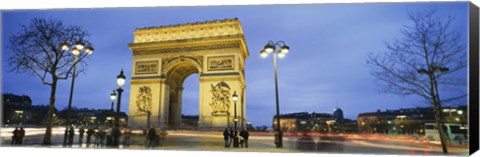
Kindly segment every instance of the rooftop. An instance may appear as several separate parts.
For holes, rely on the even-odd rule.
[[[155,26],[151,27],[138,28],[135,30],[149,30],[154,29],[171,28],[187,26],[191,26],[200,25],[209,24],[218,23],[231,22],[235,21],[239,22],[238,18],[229,18],[231,19],[225,18],[227,19],[219,20],[207,20],[202,22],[186,23],[170,25]]]

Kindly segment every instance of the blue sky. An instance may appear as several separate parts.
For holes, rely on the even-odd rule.
[[[283,40],[291,47],[290,52],[285,58],[278,60],[278,70],[281,113],[302,112],[322,112],[331,113],[336,106],[342,108],[347,118],[355,119],[359,113],[380,110],[427,106],[422,99],[416,96],[402,97],[378,93],[374,78],[370,75],[365,59],[368,52],[380,53],[386,50],[384,43],[393,41],[402,37],[400,31],[403,26],[409,23],[407,11],[422,11],[435,8],[439,16],[451,15],[457,17],[452,26],[462,33],[466,43],[468,11],[468,2],[456,2],[454,3],[379,3],[345,4],[287,5],[227,6],[195,7],[112,8],[108,9],[71,9],[2,11],[2,92],[30,95],[34,104],[48,104],[50,88],[41,84],[40,80],[32,75],[12,73],[8,72],[8,56],[12,54],[9,49],[8,37],[19,31],[19,25],[28,24],[31,18],[40,17],[60,19],[69,24],[81,26],[91,34],[89,38],[94,45],[95,51],[87,60],[89,64],[87,72],[76,79],[73,103],[74,107],[103,108],[110,108],[109,94],[116,87],[115,80],[122,67],[129,79],[131,72],[132,53],[126,44],[133,42],[133,31],[137,28],[239,17],[244,31],[250,56],[246,62],[247,102],[247,120],[256,125],[270,125],[275,111],[275,101],[272,58],[260,58],[259,53],[268,40]],[[198,114],[198,75],[194,74],[188,77],[184,84],[183,107],[183,114]],[[59,82],[56,104],[57,108],[62,109],[67,105],[70,80]],[[128,111],[129,86],[127,82],[122,99],[121,111]],[[466,78],[466,72],[458,74]]]

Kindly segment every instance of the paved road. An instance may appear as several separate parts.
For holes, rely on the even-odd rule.
[[[419,155],[432,154],[442,154],[440,145],[408,141],[396,141],[372,139],[351,139],[340,136],[318,136],[314,137],[308,136],[290,136],[284,137],[284,148],[275,148],[272,135],[252,135],[249,140],[249,148],[225,148],[222,133],[220,132],[203,132],[181,131],[170,131],[166,141],[167,145],[163,147],[157,147],[154,149],[158,149],[173,150],[171,149],[193,150],[242,151],[269,152],[290,152],[335,153],[351,153],[374,154],[415,154]],[[24,146],[31,146],[36,147],[41,146],[43,135],[36,134],[25,137],[24,142]],[[143,135],[136,135],[131,137],[129,149],[146,149],[144,145],[145,141]],[[455,155],[467,155],[468,149],[466,146],[450,146],[449,151]],[[53,135],[53,145],[49,147],[62,147],[63,135],[59,133]],[[6,136],[2,136],[2,146],[10,146],[10,137]],[[74,145],[73,148],[103,148],[92,145],[88,146],[84,143],[83,145]],[[78,141],[78,136],[75,136],[75,141]],[[119,148],[125,148],[122,144]]]

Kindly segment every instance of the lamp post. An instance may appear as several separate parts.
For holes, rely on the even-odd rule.
[[[232,98],[234,102],[234,130],[236,134],[237,130],[237,120],[238,122],[237,115],[237,110],[236,103],[238,100],[238,95],[236,94],[236,90],[232,96]]]
[[[115,126],[112,130],[113,141],[112,142],[113,146],[115,147],[119,146],[119,138],[121,135],[120,128],[119,130],[120,125],[119,124],[120,110],[121,98],[123,90],[122,88],[123,88],[125,81],[126,78],[124,74],[123,73],[123,68],[120,73],[117,77],[117,84],[118,88],[117,90],[118,94],[117,109],[115,116]]]
[[[277,139],[275,143],[276,143],[276,147],[280,148],[283,147],[282,138],[282,134],[280,124],[279,100],[278,88],[277,67],[276,59],[278,54],[278,57],[282,58],[287,54],[289,50],[289,46],[286,45],[284,41],[277,41],[275,44],[273,41],[269,41],[264,47],[265,48],[261,50],[260,55],[263,57],[267,57],[269,53],[274,52],[273,54],[274,66],[275,89],[276,99],[276,113],[277,127],[276,129],[277,133],[275,139]],[[279,51],[275,52],[274,51],[276,50],[276,46],[280,47]]]
[[[437,76],[434,74],[439,72],[443,73],[449,71],[449,69],[445,67],[429,65],[427,69],[422,68],[416,71],[421,74],[426,74],[429,78],[431,96],[433,97],[433,101],[434,113],[436,121],[436,124],[437,128],[444,128],[444,125],[442,117],[442,109],[439,96],[438,87]],[[442,148],[444,154],[447,154],[448,152],[446,144],[446,135],[443,129],[438,129],[439,134],[441,142]]]
[[[74,84],[76,72],[76,66],[78,62],[78,57],[82,50],[84,49],[84,51],[87,55],[91,55],[93,52],[93,48],[91,47],[85,47],[84,43],[80,41],[77,41],[74,46],[75,47],[71,49],[71,53],[74,55],[74,59],[72,76],[72,80],[71,85],[69,98],[67,115],[67,119],[66,124],[64,137],[63,146],[66,146],[67,144],[68,129],[70,124],[71,112],[71,110],[73,95]],[[67,43],[65,42],[61,44],[60,47],[62,50],[63,53],[69,49],[70,49],[70,45]]]
[[[464,120],[463,115],[463,111],[462,110],[458,110],[457,113],[460,117],[461,125],[461,129],[462,127],[466,130],[463,132],[465,140],[467,137],[467,133],[466,135],[467,131],[466,128],[467,130],[467,128],[464,123],[465,123]]]
[[[117,96],[116,95],[115,91],[114,89],[110,95],[111,103],[110,115],[111,117],[114,113],[114,101],[115,101]],[[112,118],[110,121],[110,127],[114,127],[112,125]]]
[[[117,82],[118,90],[117,88],[118,95],[117,108],[115,116],[115,126],[118,127],[119,127],[119,122],[120,110],[121,98],[123,90],[122,88],[123,88],[125,81],[126,78],[123,73],[123,68],[120,73],[117,77]]]

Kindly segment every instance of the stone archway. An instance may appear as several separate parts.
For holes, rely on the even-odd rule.
[[[133,61],[129,108],[129,120],[128,124],[130,128],[146,127],[147,115],[142,107],[142,101],[136,101],[137,95],[143,95],[141,88],[149,88],[151,92],[151,107],[149,108],[151,124],[162,127],[175,127],[180,125],[181,121],[183,83],[188,76],[195,73],[199,74],[199,119],[198,123],[200,129],[223,129],[233,122],[234,105],[230,97],[233,92],[237,92],[239,99],[236,110],[240,128],[245,126],[246,117],[244,67],[245,59],[249,56],[240,22],[236,19],[226,19],[224,20],[210,21],[176,25],[172,26],[165,26],[136,29],[133,43],[129,44],[129,48],[133,51]]]

